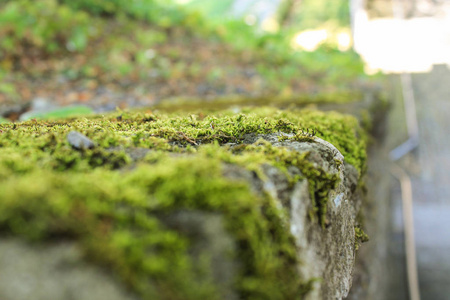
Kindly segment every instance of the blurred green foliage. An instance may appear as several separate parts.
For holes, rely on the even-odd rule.
[[[61,0],[60,2],[65,4],[76,10],[84,10],[90,13],[97,15],[110,16],[114,15],[118,13],[125,13],[129,11],[129,7],[135,8],[136,6],[141,4],[152,5],[154,1],[152,0],[131,1],[123,0],[110,0],[106,1],[102,0]]]
[[[217,31],[220,37],[239,51],[252,50],[259,55],[264,63],[259,64],[258,71],[269,78],[269,84],[274,86],[289,85],[291,80],[299,80],[314,77],[316,82],[327,84],[331,83],[337,86],[341,84],[345,84],[360,77],[364,77],[364,65],[358,54],[351,49],[346,51],[342,51],[338,50],[336,45],[329,43],[324,44],[314,51],[310,52],[294,50],[292,47],[292,41],[298,29],[292,30],[293,28],[285,30],[281,30],[275,33],[255,33],[255,28],[246,24],[239,20],[224,20],[222,24],[217,26]]]
[[[268,78],[269,84],[275,86],[288,86],[291,81],[314,77],[316,82],[338,86],[365,76],[364,71],[364,65],[358,54],[351,49],[344,51],[339,51],[337,45],[329,41],[325,43],[313,52],[295,50],[291,47],[293,39],[298,32],[304,30],[322,28],[327,28],[333,31],[350,27],[349,0],[343,0],[330,1],[324,0],[304,0],[291,8],[289,21],[276,32],[265,32],[258,28],[258,21],[253,25],[247,24],[244,20],[247,15],[231,17],[231,8],[233,1],[193,0],[186,5],[187,8],[200,10],[217,24],[217,31],[220,37],[240,51],[250,49],[260,54],[265,63],[259,65],[258,71]],[[254,14],[249,10],[247,14]]]
[[[157,0],[107,0],[59,0],[63,3],[75,10],[83,10],[95,16],[108,17],[128,17],[139,20],[148,22],[162,27],[181,26],[188,26],[192,18],[195,13],[190,13],[181,7],[169,1]]]
[[[30,71],[32,64],[27,61],[17,62],[17,58],[55,59],[83,54],[83,58],[61,60],[52,64],[47,63],[47,70],[61,72],[66,79],[94,78],[100,82],[113,82],[151,78],[157,82],[186,79],[226,85],[225,79],[230,77],[237,68],[251,66],[264,81],[259,85],[271,93],[283,93],[286,97],[312,82],[340,88],[364,76],[362,62],[353,51],[339,52],[334,45],[327,44],[312,52],[299,51],[292,48],[292,41],[300,26],[294,24],[277,32],[266,32],[246,23],[244,19],[232,18],[229,12],[234,1],[193,0],[189,5],[181,6],[170,0],[108,0],[0,0],[0,70],[9,71],[23,65],[28,72],[40,77],[44,70]],[[348,17],[346,13],[346,1],[341,0],[332,2],[305,0],[294,17],[304,24],[317,25],[328,20],[336,19],[338,24],[345,24]],[[198,51],[204,44],[206,50],[211,45],[221,44],[221,51],[237,57],[250,57],[243,60],[239,58],[229,66],[214,55],[209,59],[218,60],[205,69],[205,60],[199,59],[200,55],[183,53],[185,46],[197,43],[201,45],[185,51]],[[0,93],[11,91],[11,86],[2,85]]]
[[[10,121],[9,120],[2,117],[0,117],[0,123],[9,123]]]
[[[56,119],[73,118],[81,116],[85,116],[93,113],[93,109],[87,106],[77,105],[75,106],[68,106],[48,111],[36,111],[30,112],[26,114],[26,118],[23,118],[23,114],[21,120],[25,121],[33,119]]]
[[[19,55],[28,48],[32,48],[41,50],[47,53],[53,53],[65,48],[69,50],[76,51],[82,50],[86,47],[91,32],[90,28],[91,22],[88,15],[81,11],[74,11],[68,6],[59,4],[56,0],[42,0],[38,1],[22,0],[14,1],[2,1],[0,8],[0,56],[7,56],[10,54],[15,54]]]
[[[217,21],[219,22],[224,20],[224,17],[228,18],[232,17],[230,12],[232,5],[236,0],[223,0],[219,1],[203,0],[191,0],[185,4],[188,9],[193,10],[199,11],[210,18],[213,21]]]
[[[179,26],[190,27],[200,25],[202,20],[197,13],[187,11],[169,2],[154,0],[136,0],[132,1],[122,0],[105,1],[101,0],[42,0],[38,1],[30,0],[0,0],[0,56],[7,56],[11,54],[21,54],[21,49],[32,47],[51,55],[59,51],[83,51],[93,36],[98,35],[102,28],[102,17],[114,17],[125,22],[125,18],[139,20],[164,28]]]
[[[331,1],[327,0],[302,0],[298,8],[293,11],[289,26],[294,27],[298,30],[303,30],[322,27],[326,24],[335,27],[349,27],[350,21],[350,17],[349,0],[335,0]]]

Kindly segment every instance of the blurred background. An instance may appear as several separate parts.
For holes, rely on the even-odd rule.
[[[0,122],[13,122],[38,118],[54,118],[154,105],[165,101],[199,98],[212,101],[229,97],[258,98],[282,97],[287,98],[303,97],[320,102],[345,102],[353,100],[366,89],[384,90],[386,78],[393,90],[385,90],[391,100],[393,121],[388,133],[388,140],[393,149],[411,137],[417,143],[407,152],[396,158],[406,171],[413,185],[414,216],[420,289],[423,299],[450,299],[450,208],[448,199],[450,176],[450,118],[446,117],[450,110],[450,1],[445,0],[195,0],[0,0]],[[392,299],[408,299],[404,258],[401,194],[399,188],[393,188],[391,258]],[[396,89],[403,97],[393,97]]]
[[[352,23],[354,30],[354,48],[362,57],[365,62],[365,72],[370,74],[381,70],[394,85],[398,87],[399,99],[392,102],[390,116],[390,123],[386,142],[391,151],[390,156],[405,171],[401,179],[412,185],[410,191],[412,195],[412,222],[415,232],[411,231],[416,252],[418,280],[416,292],[420,293],[422,299],[450,299],[450,219],[449,189],[450,143],[448,139],[450,124],[448,116],[450,109],[450,1],[442,0],[432,0],[390,1],[376,0],[363,3],[354,0],[352,10]],[[405,260],[404,234],[406,230],[402,213],[402,200],[405,205],[405,190],[401,190],[399,184],[394,184],[391,194],[393,231],[390,244],[391,260],[388,273],[391,281],[390,299],[418,299],[408,287]]]
[[[71,106],[73,113],[86,113],[89,109],[99,112],[121,108],[152,105],[164,99],[198,97],[208,99],[227,96],[256,97],[276,95],[286,97],[302,94],[315,96],[340,94],[343,99],[364,84],[370,84],[359,56],[351,49],[350,18],[349,2],[345,0],[329,2],[323,0],[287,1],[208,1],[116,0],[112,1],[92,0],[39,0],[0,0],[0,11],[0,116],[11,121],[31,119],[37,114],[23,114],[30,111],[43,112],[64,106]],[[67,108],[61,113],[70,114]]]

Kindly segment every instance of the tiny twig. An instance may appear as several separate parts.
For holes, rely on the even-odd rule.
[[[187,142],[188,142],[194,145],[198,146],[198,144],[193,140],[188,137],[182,132],[181,131],[176,133],[180,134]]]

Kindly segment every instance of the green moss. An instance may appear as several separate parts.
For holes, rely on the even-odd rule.
[[[220,161],[211,158],[210,152],[219,150],[215,148],[194,157],[174,159],[167,155],[160,156],[158,163],[151,165],[142,165],[131,172],[124,174],[99,168],[89,173],[66,174],[34,169],[22,174],[10,174],[4,177],[0,186],[3,200],[0,204],[0,227],[2,231],[36,240],[48,239],[57,236],[71,236],[81,241],[90,258],[113,269],[134,289],[141,293],[145,299],[217,299],[215,291],[205,279],[194,274],[201,273],[187,255],[188,239],[167,228],[158,220],[157,215],[180,209],[198,209],[208,211],[218,211],[227,216],[227,227],[232,232],[240,246],[240,257],[244,265],[241,271],[242,275],[237,287],[247,298],[264,299],[295,299],[302,288],[297,272],[294,243],[283,225],[285,221],[276,207],[270,200],[251,195],[246,185],[223,179],[220,175]]]
[[[221,144],[229,142],[239,142],[243,135],[249,133],[263,134],[277,132],[295,133],[297,140],[309,139],[309,135],[302,134],[310,129],[314,129],[317,136],[333,144],[345,157],[345,161],[356,167],[360,174],[365,171],[367,138],[363,130],[359,128],[358,121],[353,117],[333,112],[326,113],[312,110],[301,110],[281,111],[274,108],[265,107],[263,108],[244,108],[238,114],[231,111],[224,111],[217,113],[198,112],[190,114],[160,114],[136,113],[125,117],[121,114],[116,114],[103,117],[96,117],[85,119],[75,119],[62,122],[49,121],[37,123],[33,121],[25,122],[20,125],[14,124],[4,124],[0,126],[5,129],[14,129],[4,132],[0,141],[0,146],[16,145],[20,148],[33,147],[37,144],[49,151],[48,143],[52,144],[52,139],[57,138],[63,142],[54,147],[70,148],[63,137],[71,130],[78,130],[94,140],[103,148],[116,146],[154,148],[172,151],[179,151],[190,145],[200,145],[216,141]],[[33,140],[28,138],[31,133]]]
[[[0,123],[9,123],[10,121],[9,120],[2,117],[0,117]]]
[[[303,178],[307,179],[309,184],[310,196],[314,204],[314,209],[312,217],[313,221],[317,218],[322,226],[325,226],[326,214],[327,210],[328,194],[330,190],[336,187],[339,182],[339,178],[338,174],[329,174],[319,167],[318,167],[308,160],[309,152],[299,153],[282,148],[273,146],[268,141],[260,140],[252,145],[244,146],[239,148],[239,152],[244,151],[248,156],[244,156],[238,162],[235,158],[229,160],[235,163],[239,163],[248,168],[252,167],[251,161],[257,161],[255,169],[263,163],[269,163],[285,171],[288,176],[287,167],[294,166],[300,169],[304,177],[291,178],[291,180],[296,181]],[[259,156],[254,154],[262,155]]]
[[[211,101],[199,101],[198,99],[180,98],[176,98],[169,101],[163,101],[155,106],[156,109],[173,112],[176,111],[189,111],[201,109],[204,110],[214,110],[214,111],[226,109],[235,106],[265,106],[288,107],[292,107],[293,105],[304,106],[310,104],[339,103],[347,103],[360,101],[363,97],[361,92],[353,90],[350,91],[346,90],[344,91],[340,91],[312,94],[304,94],[296,96],[257,97],[253,98],[234,96],[222,97],[224,98],[217,97]]]
[[[355,229],[355,250],[357,251],[361,245],[363,243],[369,241],[369,236],[358,226],[356,226]]]
[[[198,112],[190,114],[124,113],[61,121],[34,121],[0,125],[0,230],[5,234],[18,235],[33,241],[52,240],[55,236],[76,239],[83,245],[87,258],[110,269],[145,299],[218,299],[218,293],[201,263],[197,265],[189,253],[190,241],[188,237],[167,227],[161,219],[162,215],[182,209],[218,212],[224,216],[226,228],[238,244],[237,256],[242,265],[234,287],[243,299],[298,299],[310,289],[310,279],[299,277],[294,242],[287,227],[287,213],[267,195],[258,196],[250,192],[248,184],[227,179],[221,175],[224,164],[238,165],[262,175],[261,165],[267,163],[284,170],[293,165],[299,168],[308,180],[317,215],[323,225],[329,190],[337,184],[338,178],[313,165],[308,159],[308,153],[299,154],[261,140],[251,145],[241,145],[244,134],[280,132],[292,133],[299,140],[310,127],[315,129],[316,135],[334,144],[342,153],[347,161],[363,172],[365,168],[365,140],[354,118],[338,114],[313,111],[281,111],[271,108],[250,108],[237,113],[226,111],[215,113]],[[98,145],[93,149],[81,151],[73,149],[66,140],[67,133],[72,130],[81,131]],[[131,153],[142,148],[151,150],[143,157],[137,158]]]

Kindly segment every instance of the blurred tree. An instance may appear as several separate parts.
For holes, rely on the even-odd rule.
[[[278,14],[277,12],[278,18],[278,22],[281,28],[282,27],[286,27],[290,24],[295,13],[299,8],[302,1],[303,0],[283,0],[279,7]]]
[[[293,28],[303,30],[322,27],[327,23],[333,23],[333,26],[338,27],[345,27],[349,26],[350,22],[349,0],[335,0],[331,1],[327,0],[283,0],[277,13],[280,26],[284,28]]]

